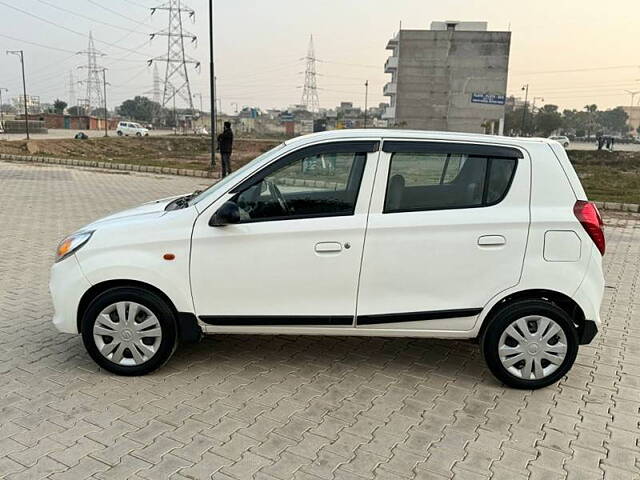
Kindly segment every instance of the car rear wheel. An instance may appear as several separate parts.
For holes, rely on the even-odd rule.
[[[117,131],[117,135],[119,136],[123,136],[123,132],[121,131]]]
[[[579,342],[576,328],[571,319],[562,309],[549,302],[541,300],[527,300],[512,304],[499,311],[488,326],[481,339],[481,348],[488,367],[499,380],[512,387],[524,389],[535,389],[547,386],[560,380],[571,368],[577,355]]]
[[[142,289],[130,287],[118,287],[102,293],[91,302],[82,319],[82,336],[85,347],[93,359],[104,369],[116,374],[130,376],[147,374],[164,365],[175,351],[177,338],[175,317],[172,310],[163,299],[151,292]]]

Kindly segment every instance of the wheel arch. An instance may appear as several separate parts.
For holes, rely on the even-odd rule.
[[[116,280],[108,280],[95,284],[84,293],[78,305],[77,316],[76,320],[78,333],[81,333],[81,326],[83,316],[91,302],[99,295],[111,289],[121,287],[136,287],[150,292],[155,294],[165,301],[173,313],[177,326],[179,340],[189,343],[197,341],[202,337],[202,331],[197,322],[196,316],[192,313],[179,312],[174,303],[162,290],[148,283],[136,280],[124,279],[118,279]]]
[[[501,299],[493,305],[485,316],[476,339],[480,339],[497,313],[509,305],[524,300],[541,300],[549,302],[564,310],[573,321],[577,329],[580,338],[585,327],[585,315],[583,310],[577,302],[566,294],[557,291],[542,289],[531,289],[511,293]]]

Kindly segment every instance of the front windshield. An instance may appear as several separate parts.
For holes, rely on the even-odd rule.
[[[194,205],[208,198],[222,193],[226,187],[234,183],[238,179],[242,177],[245,172],[249,170],[255,165],[267,158],[273,155],[284,147],[285,143],[283,143],[262,154],[239,169],[226,177],[215,183],[190,200],[189,205]]]

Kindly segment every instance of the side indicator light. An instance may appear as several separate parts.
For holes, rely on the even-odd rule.
[[[169,261],[171,261],[175,259],[175,255],[171,253],[167,253],[163,255],[163,259]]]

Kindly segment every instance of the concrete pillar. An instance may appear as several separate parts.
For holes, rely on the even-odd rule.
[[[501,117],[499,120],[498,135],[503,136],[504,134],[504,117]]]

